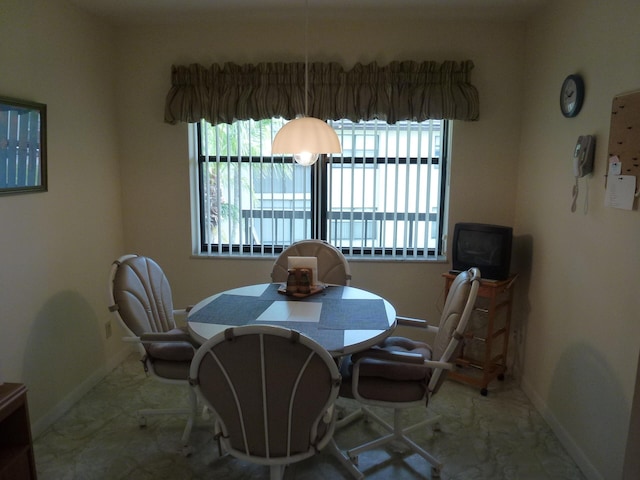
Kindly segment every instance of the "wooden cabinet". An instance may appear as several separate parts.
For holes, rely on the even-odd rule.
[[[499,281],[487,280],[482,279],[478,292],[474,312],[468,326],[461,354],[457,361],[458,369],[448,374],[450,378],[475,386],[480,387],[481,394],[486,396],[488,392],[487,387],[493,379],[503,380],[507,367],[507,358],[513,295],[513,285],[517,276],[512,274],[508,279]],[[449,289],[456,275],[445,272],[445,295],[448,295]]]
[[[0,480],[36,480],[36,473],[26,393],[27,389],[23,384],[5,383],[0,386]]]

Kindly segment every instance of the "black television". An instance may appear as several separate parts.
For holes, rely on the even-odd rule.
[[[513,233],[512,227],[478,223],[457,223],[454,227],[452,250],[452,273],[457,273],[473,267],[479,267],[482,279],[497,280],[503,280],[508,278],[510,273],[511,254]]]

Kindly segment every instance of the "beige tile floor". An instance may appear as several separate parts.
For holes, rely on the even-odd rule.
[[[227,456],[219,458],[210,423],[200,419],[191,436],[193,454],[187,458],[180,453],[179,440],[184,423],[180,418],[150,417],[147,428],[139,429],[134,411],[139,408],[186,402],[186,394],[178,387],[166,385],[145,377],[137,358],[132,355],[110,374],[49,429],[36,439],[34,447],[39,480],[82,480],[125,479],[129,480],[234,479],[269,479],[268,467],[249,464]],[[445,465],[441,475],[442,480],[516,480],[583,480],[583,476],[550,429],[513,380],[491,384],[489,396],[483,398],[475,388],[447,380],[428,408],[442,416],[440,432],[417,431],[412,438],[437,456]],[[420,456],[408,453],[403,445],[393,445],[361,454],[359,466],[369,480],[431,479],[430,468]],[[284,479],[351,479],[349,475],[331,455],[322,454],[287,468]],[[358,422],[336,433],[336,439],[340,447],[348,448],[372,436],[377,428],[374,423]],[[411,415],[423,415],[425,410],[419,407]]]

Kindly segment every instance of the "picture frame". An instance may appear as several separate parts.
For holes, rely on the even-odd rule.
[[[48,191],[47,181],[46,114],[46,104],[39,103],[0,96],[0,195]]]

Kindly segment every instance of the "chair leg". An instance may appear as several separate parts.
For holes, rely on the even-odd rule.
[[[334,439],[332,439],[325,448],[333,455],[337,458],[340,463],[352,474],[352,476],[358,480],[362,480],[364,478],[364,474],[359,470],[356,467],[350,460],[338,447]]]
[[[362,408],[358,408],[358,409],[337,420],[335,424],[335,429],[337,430],[345,427],[346,426],[363,417],[364,413]]]
[[[435,457],[406,436],[403,436],[398,439],[408,446],[416,453],[424,458],[427,462],[431,464],[432,468],[439,474],[443,466],[444,465],[435,458]]]
[[[438,415],[434,415],[426,419],[410,426],[404,428],[402,433],[406,434],[411,432],[417,429],[429,426],[431,427],[433,431],[440,431],[440,427],[439,422],[442,416]]]
[[[359,454],[366,451],[376,448],[396,440],[400,441],[426,460],[432,466],[432,470],[435,476],[438,476],[443,466],[435,457],[405,435],[421,426],[427,425],[437,421],[438,417],[432,418],[418,423],[418,424],[403,428],[401,424],[401,409],[394,409],[394,416],[393,427],[376,414],[365,407],[366,414],[372,418],[387,430],[389,433],[364,444],[348,450],[347,454],[353,463],[357,464]]]
[[[270,468],[270,480],[281,480],[283,479],[285,466],[280,464],[276,465],[271,465]]]
[[[398,438],[392,433],[388,434],[354,448],[347,450],[347,454],[349,458],[353,463],[357,464],[360,453],[373,449],[391,442],[392,441]]]
[[[181,439],[182,451],[185,456],[189,456],[191,453],[191,448],[189,444],[189,439],[195,420],[197,413],[198,400],[194,390],[189,387],[189,408],[183,408],[151,409],[142,409],[137,412],[139,425],[142,429],[147,426],[147,417],[153,415],[188,415],[187,421]]]
[[[182,448],[184,456],[189,456],[192,452],[191,445],[190,447],[189,440],[190,436],[195,420],[197,414],[198,404],[196,393],[193,389],[189,388],[190,413],[187,420],[187,423],[183,432],[182,439]]]

